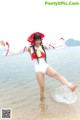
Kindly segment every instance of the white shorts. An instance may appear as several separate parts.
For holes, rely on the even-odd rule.
[[[34,67],[36,72],[40,72],[44,74],[45,74],[47,69],[49,66],[42,57],[41,59],[40,57],[39,61],[39,65],[37,61],[38,60],[33,60],[34,62]]]

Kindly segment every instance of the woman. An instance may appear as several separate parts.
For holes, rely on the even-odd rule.
[[[32,46],[28,47],[28,51],[30,54],[33,61],[36,74],[36,77],[38,81],[40,88],[40,100],[43,100],[45,98],[44,94],[44,90],[45,86],[44,81],[45,74],[58,80],[64,85],[65,85],[70,88],[70,89],[73,93],[77,87],[77,84],[73,85],[68,81],[61,75],[48,65],[46,61],[46,54],[45,50],[49,48],[45,47],[47,46],[43,46],[42,41],[41,35],[39,33],[35,33],[33,37],[33,42],[34,44]]]

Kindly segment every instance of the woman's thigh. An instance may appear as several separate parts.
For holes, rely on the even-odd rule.
[[[59,75],[59,73],[49,66],[46,71],[46,74],[51,77],[55,77],[55,76]]]

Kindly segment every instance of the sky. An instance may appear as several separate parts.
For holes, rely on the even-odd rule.
[[[36,32],[41,32],[45,34],[44,42],[45,41],[49,42],[52,41],[56,41],[60,39],[60,37],[63,37],[65,40],[69,38],[73,38],[79,40],[80,40],[80,5],[70,6],[61,6],[45,5],[45,1],[49,1],[47,2],[51,1],[49,0],[0,0],[0,40],[9,41],[11,45],[16,46],[16,49],[27,43],[27,38],[31,33]],[[52,1],[60,1],[58,0],[51,0]],[[75,1],[79,2],[79,0],[75,0]],[[68,1],[70,0],[66,0]]]

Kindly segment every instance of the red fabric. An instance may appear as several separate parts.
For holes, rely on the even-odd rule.
[[[9,45],[8,41],[7,43],[6,41],[6,45]]]
[[[61,36],[60,40],[64,40],[63,36],[62,38]]]
[[[27,47],[25,46],[23,50],[23,53],[27,51]]]
[[[31,56],[32,60],[35,59],[37,59],[34,52],[33,54],[32,52]],[[42,52],[41,51],[41,56],[37,58],[44,58],[45,56],[46,55]]]
[[[30,35],[27,39],[27,41],[28,41],[32,44],[30,45],[34,45],[34,38],[33,40],[34,34],[37,33],[40,34],[41,38],[41,39],[45,37],[45,35],[44,34],[39,32],[35,32]]]
[[[49,47],[51,47],[55,49],[55,47],[53,45],[49,44]]]
[[[6,56],[7,56],[9,52],[9,48],[10,46],[8,42],[6,42],[6,44],[8,47],[6,54]]]

